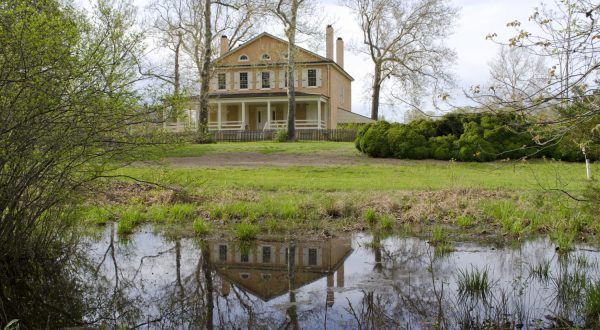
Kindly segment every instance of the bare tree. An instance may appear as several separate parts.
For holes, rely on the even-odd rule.
[[[491,94],[495,96],[489,101],[496,102],[499,100],[508,101],[507,106],[521,106],[527,100],[529,95],[535,93],[541,89],[547,80],[547,69],[544,62],[544,58],[530,53],[526,49],[520,48],[510,48],[506,46],[501,46],[495,59],[489,63],[490,85],[489,87]]]
[[[295,126],[296,109],[295,94],[295,80],[296,58],[297,47],[296,46],[297,34],[301,34],[311,36],[317,34],[315,27],[315,13],[316,5],[313,0],[265,0],[264,7],[266,11],[270,13],[283,25],[285,36],[288,42],[287,57],[287,65],[286,69],[287,79],[288,111],[287,124],[287,132],[288,140],[294,141],[296,137]]]
[[[454,52],[443,44],[443,39],[450,35],[452,26],[457,14],[457,9],[449,5],[449,1],[443,0],[347,0],[346,4],[356,15],[362,31],[364,46],[361,51],[369,56],[374,65],[371,100],[371,118],[377,120],[379,115],[380,97],[382,86],[387,79],[394,79],[402,91],[396,94],[397,98],[410,97],[417,100],[422,92],[431,85],[438,86],[452,81],[448,71],[448,66],[455,58]]]
[[[529,20],[533,32],[528,31],[519,20],[510,22],[506,25],[515,31],[515,35],[506,41],[496,41],[497,33],[491,33],[486,38],[511,47],[521,48],[530,53],[544,58],[550,67],[543,85],[524,95],[524,104],[514,110],[529,116],[533,124],[552,132],[545,137],[534,136],[534,140],[542,145],[552,144],[574,135],[578,137],[572,141],[579,144],[584,157],[591,142],[598,141],[594,136],[599,128],[600,104],[598,96],[600,88],[600,27],[597,20],[600,15],[600,6],[597,2],[588,0],[555,1],[551,6],[545,5],[535,9]],[[497,98],[496,104],[505,104],[511,101],[505,97],[501,98],[476,86],[471,91],[472,98],[482,103],[491,97]],[[588,177],[591,176],[588,166]]]

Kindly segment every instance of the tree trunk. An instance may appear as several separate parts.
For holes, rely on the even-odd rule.
[[[210,254],[208,248],[208,242],[203,241],[201,245],[202,255],[202,271],[204,275],[205,291],[205,329],[212,330],[213,328],[213,313],[214,309],[213,294],[213,284],[212,271],[210,261]]]
[[[379,102],[381,85],[382,81],[381,72],[381,63],[375,63],[375,68],[373,80],[372,91],[371,119],[378,120],[379,112]]]
[[[288,141],[295,141],[296,137],[296,130],[295,125],[296,113],[295,90],[295,77],[294,73],[295,69],[295,39],[297,19],[298,4],[298,0],[293,0],[291,8],[290,22],[285,31],[288,39],[288,55],[287,68],[288,82],[287,86],[288,106],[287,131]]]
[[[211,46],[212,35],[211,12],[211,8],[212,0],[205,0],[204,21],[204,25],[205,29],[204,34],[204,38],[203,61],[200,80],[201,80],[200,103],[199,105],[200,111],[198,118],[198,131],[202,133],[208,133],[208,124],[209,102],[208,96],[210,79],[210,68],[212,51]]]

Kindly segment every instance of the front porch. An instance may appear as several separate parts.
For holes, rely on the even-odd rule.
[[[215,99],[210,101],[209,120],[209,131],[261,131],[287,129],[288,104],[286,98],[268,99],[259,99],[246,98],[241,100],[231,99]],[[327,122],[328,112],[328,103],[326,98],[319,96],[309,98],[305,97],[297,97],[296,106],[296,119],[295,121],[297,130],[305,130],[324,129],[328,128]]]

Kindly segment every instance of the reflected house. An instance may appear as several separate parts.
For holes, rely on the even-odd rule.
[[[215,241],[209,244],[210,261],[221,278],[221,295],[229,294],[231,283],[243,290],[256,296],[264,301],[268,301],[284,294],[290,290],[289,285],[288,271],[289,243],[285,242],[258,242],[250,248],[241,248],[237,242],[221,242]],[[333,304],[333,293],[334,279],[338,287],[344,287],[344,263],[346,259],[353,251],[350,238],[337,238],[319,241],[313,241],[295,242],[295,260],[293,280],[294,286],[290,289],[297,289],[327,276],[327,301],[329,305]]]

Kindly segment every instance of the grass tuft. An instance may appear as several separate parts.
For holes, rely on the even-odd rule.
[[[136,226],[143,221],[143,215],[140,209],[136,207],[131,207],[124,210],[119,220],[117,228],[117,233],[121,235],[126,235],[131,234]]]
[[[255,240],[258,234],[258,228],[255,224],[245,223],[240,223],[234,226],[234,235],[237,239],[245,241],[250,240]]]
[[[365,211],[363,217],[365,221],[370,227],[374,227],[377,224],[378,220],[378,216],[375,210],[370,208],[366,210]]]
[[[457,275],[458,291],[460,297],[480,298],[484,299],[488,296],[491,286],[488,267],[481,270],[475,267],[471,267],[470,269],[459,270]]]
[[[198,235],[206,235],[210,231],[210,227],[208,223],[206,223],[203,219],[199,218],[193,222],[193,228],[194,232]]]

